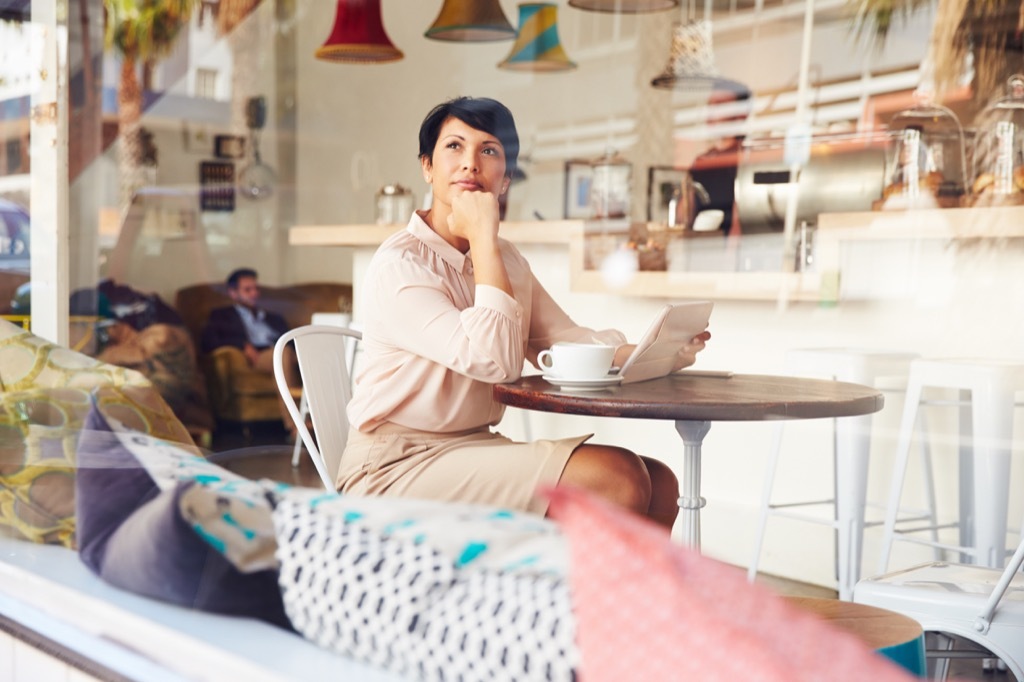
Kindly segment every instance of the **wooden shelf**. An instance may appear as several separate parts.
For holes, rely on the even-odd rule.
[[[999,206],[991,207],[950,208],[946,209],[932,208],[843,213],[827,213],[819,215],[818,238],[842,241],[869,240],[967,239],[1024,237],[1024,206]]]

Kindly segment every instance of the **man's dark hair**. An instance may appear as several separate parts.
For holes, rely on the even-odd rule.
[[[238,288],[239,282],[242,278],[249,277],[254,279],[258,279],[258,275],[255,269],[242,267],[235,270],[230,273],[226,281],[227,287],[230,289],[234,290]]]
[[[456,118],[473,128],[490,134],[496,137],[503,147],[506,161],[505,176],[511,177],[516,168],[520,145],[513,116],[509,109],[496,100],[488,98],[473,98],[464,96],[449,100],[435,107],[428,114],[421,125],[419,133],[419,158],[427,157],[431,159],[443,124],[450,117]]]

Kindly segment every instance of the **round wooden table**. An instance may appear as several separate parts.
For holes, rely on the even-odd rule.
[[[621,418],[672,419],[684,443],[684,465],[679,502],[681,540],[684,545],[700,550],[700,509],[707,503],[700,495],[701,446],[712,421],[754,421],[780,419],[830,418],[868,414],[880,410],[884,402],[882,394],[874,388],[844,382],[783,376],[747,375],[710,376],[689,374],[685,370],[667,377],[597,390],[573,390],[556,387],[539,376],[524,377],[513,383],[494,385],[494,399],[504,404],[524,409],[559,413]]]

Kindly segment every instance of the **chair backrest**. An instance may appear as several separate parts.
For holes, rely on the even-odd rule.
[[[361,338],[361,332],[336,326],[307,325],[291,330],[279,338],[274,347],[274,373],[279,391],[302,439],[326,488],[333,491],[343,451],[347,441],[349,429],[346,413],[347,404],[351,397],[351,385],[348,367],[348,347]],[[305,420],[286,382],[283,365],[286,345],[293,342],[303,384],[303,394],[311,417],[316,440],[306,427]]]

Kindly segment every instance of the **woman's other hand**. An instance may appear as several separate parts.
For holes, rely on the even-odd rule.
[[[447,220],[450,233],[454,236],[469,241],[471,246],[481,244],[485,239],[487,244],[496,244],[500,214],[497,196],[489,192],[479,191],[467,191],[456,194],[452,200],[452,211]]]
[[[694,364],[696,360],[696,355],[705,348],[707,342],[711,337],[710,332],[705,331],[691,339],[689,343],[685,344],[680,350],[677,355],[673,371],[679,370]]]

